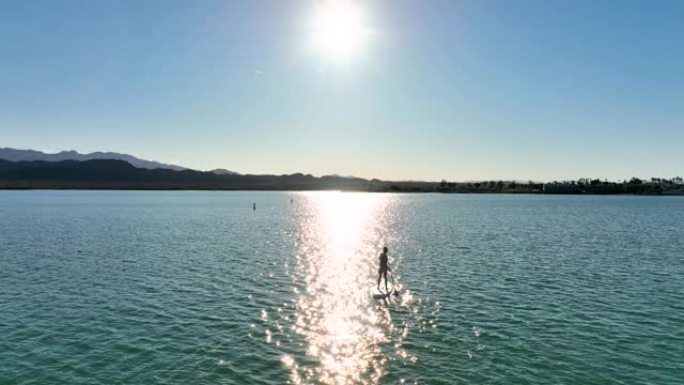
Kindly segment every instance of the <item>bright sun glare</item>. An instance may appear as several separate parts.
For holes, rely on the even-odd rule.
[[[318,5],[313,15],[313,47],[326,58],[334,60],[348,60],[359,53],[368,40],[369,30],[366,25],[365,15],[361,6],[356,2],[349,0],[329,0]]]

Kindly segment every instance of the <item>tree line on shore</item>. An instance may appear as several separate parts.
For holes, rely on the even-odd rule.
[[[496,180],[473,182],[449,182],[442,179],[436,191],[447,193],[535,193],[558,194],[632,194],[659,195],[664,193],[684,191],[684,184],[681,177],[667,178],[654,177],[649,180],[643,180],[636,177],[622,181],[612,181],[588,178],[581,178],[577,180],[561,181],[555,181],[548,183],[529,181],[525,182]]]

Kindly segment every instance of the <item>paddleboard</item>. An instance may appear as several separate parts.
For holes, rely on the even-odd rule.
[[[371,293],[374,299],[384,299],[389,297],[392,293],[394,289],[394,287],[391,281],[389,283],[388,281],[387,290],[385,288],[384,283],[384,279],[383,282],[382,281],[379,289],[376,285],[371,288]]]

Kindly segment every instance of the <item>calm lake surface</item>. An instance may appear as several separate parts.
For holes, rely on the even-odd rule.
[[[323,192],[130,192],[108,191],[0,191],[0,384],[634,384],[684,384],[684,197],[488,195],[410,195]],[[377,272],[377,255],[387,244],[395,283],[402,293],[386,301],[373,300],[370,294]]]

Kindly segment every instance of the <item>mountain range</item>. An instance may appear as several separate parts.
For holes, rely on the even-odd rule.
[[[147,160],[141,159],[131,155],[112,152],[97,152],[82,154],[75,151],[62,151],[58,153],[46,153],[34,150],[25,150],[9,148],[0,148],[0,159],[16,162],[25,161],[37,161],[56,162],[68,160],[80,161],[110,159],[111,160],[121,160],[126,162],[137,168],[152,169],[168,169],[178,171],[185,170],[185,167]]]
[[[454,182],[388,181],[331,175],[316,177],[309,174],[258,175],[242,174],[223,169],[218,169],[204,172],[168,164],[140,159],[130,155],[111,152],[100,152],[81,154],[74,151],[64,151],[54,154],[48,154],[38,151],[0,148],[0,189],[120,189],[143,190],[334,190],[380,192],[434,192],[457,193],[529,193],[562,194],[632,194],[655,195],[684,195],[684,190],[681,186],[681,177],[670,180],[652,178],[650,184],[636,178],[622,183],[581,180],[570,183],[518,183],[514,181]]]
[[[131,155],[112,152],[98,152],[83,154],[73,151],[63,151],[53,154],[32,150],[21,150],[9,148],[0,148],[0,189],[45,189],[156,189],[245,190],[326,190],[330,189],[364,191],[434,191],[437,183],[423,182],[390,182],[332,175],[318,177],[301,173],[278,175],[244,175],[225,169],[217,169],[210,171],[198,171],[175,165],[141,159]]]
[[[11,161],[0,159],[0,189],[124,189],[147,190],[324,190],[385,191],[391,187],[388,182],[333,176],[315,177],[309,174],[298,173],[287,175],[262,175],[220,174],[187,169],[179,171],[161,168],[149,169],[135,167],[126,161],[111,159],[97,159],[82,161],[71,160],[55,161]],[[430,190],[434,190],[434,184],[427,184]]]

